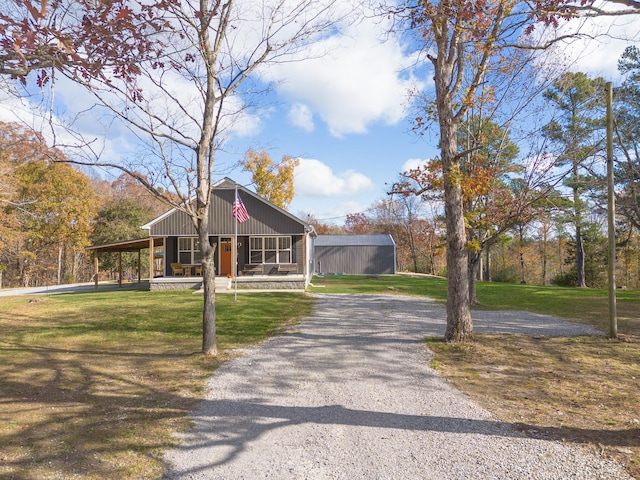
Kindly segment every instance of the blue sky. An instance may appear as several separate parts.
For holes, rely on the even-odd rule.
[[[429,92],[432,87],[430,67],[421,63],[402,39],[387,36],[386,41],[380,40],[389,27],[383,23],[365,20],[345,27],[340,34],[326,39],[323,46],[328,54],[298,62],[281,64],[258,72],[262,81],[274,83],[259,112],[248,115],[238,124],[228,152],[219,156],[218,172],[243,184],[249,184],[250,176],[234,165],[247,149],[265,150],[277,161],[285,154],[301,158],[295,181],[296,196],[289,209],[295,214],[307,213],[336,224],[342,224],[345,214],[365,211],[375,202],[385,196],[389,186],[408,165],[436,156],[437,137],[431,136],[418,137],[411,132],[413,112],[409,100],[409,90]],[[616,62],[628,42],[610,40],[590,43],[574,42],[560,52],[570,60],[572,70],[580,70],[616,81]],[[3,94],[0,104],[0,121],[28,121],[30,105],[27,101]],[[129,149],[135,149],[131,136],[113,127],[105,147],[105,156],[127,156]],[[607,18],[587,27],[593,30],[608,30],[613,23],[615,35],[637,35],[640,30],[637,20]],[[73,86],[60,82],[57,87],[58,108],[75,109],[83,105],[82,95]],[[85,121],[87,132],[100,132],[97,126]]]
[[[297,170],[295,182],[296,196],[290,208],[293,214],[311,213],[319,219],[325,219],[337,224],[342,224],[344,215],[362,211],[370,207],[373,202],[386,196],[389,186],[397,177],[408,160],[427,158],[435,155],[434,141],[411,134],[412,123],[406,117],[392,125],[376,123],[367,126],[367,132],[346,134],[340,137],[331,134],[325,122],[319,122],[311,133],[291,124],[286,112],[279,111],[272,114],[258,136],[246,138],[246,145],[267,150],[275,161],[280,160],[284,154],[299,158],[300,164]],[[250,181],[250,177],[238,167],[228,175],[244,185]]]
[[[331,223],[342,224],[345,214],[365,211],[375,202],[385,196],[389,186],[406,167],[437,156],[437,138],[431,134],[417,136],[412,131],[415,111],[410,107],[408,89],[430,92],[432,88],[430,65],[418,63],[410,50],[397,39],[380,43],[371,24],[360,26],[366,33],[357,33],[343,40],[344,46],[338,49],[328,58],[294,65],[273,76],[286,84],[276,86],[274,92],[277,104],[256,127],[254,134],[241,139],[250,147],[267,149],[276,161],[284,154],[300,157],[302,163],[296,174],[296,196],[290,209],[294,213],[310,213]],[[555,52],[573,69],[617,81],[617,61],[628,42],[608,38],[592,43],[574,42]],[[604,31],[615,25],[620,36],[640,31],[637,21],[605,19],[591,26],[591,31]],[[231,174],[241,182],[249,182],[247,174],[237,170]]]

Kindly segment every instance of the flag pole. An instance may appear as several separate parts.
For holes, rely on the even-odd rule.
[[[234,217],[234,243],[233,247],[234,255],[234,301],[237,301],[237,284],[238,262],[238,231],[237,233],[238,225],[238,219]],[[235,182],[235,188],[234,205],[238,198],[238,186]]]

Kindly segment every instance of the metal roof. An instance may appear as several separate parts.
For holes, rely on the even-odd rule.
[[[393,246],[396,244],[390,234],[361,234],[359,235],[318,235],[314,241],[314,246],[319,247],[359,246]]]
[[[150,247],[150,241],[153,240],[149,237],[131,240],[114,242],[106,244],[86,247],[84,248],[90,251],[94,250],[99,253],[106,252],[133,252],[142,250]],[[153,243],[154,247],[163,246],[164,240],[163,238],[154,238]]]

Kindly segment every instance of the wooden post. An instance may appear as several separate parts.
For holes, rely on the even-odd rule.
[[[94,250],[94,288],[97,292],[98,288],[98,284],[99,268],[98,253],[98,249]]]
[[[305,231],[304,235],[302,239],[302,251],[303,275],[305,279],[305,284],[308,279],[307,277],[308,267],[309,269],[308,263],[309,259],[307,257],[307,243],[310,237],[309,233]],[[294,263],[295,259],[291,257],[291,262]],[[292,250],[293,252],[293,247]]]
[[[138,284],[141,283],[141,249],[139,249],[138,252],[138,282],[137,282]]]
[[[607,144],[607,176],[608,198],[608,241],[609,249],[608,266],[609,318],[610,322],[609,335],[610,338],[617,338],[616,283],[615,275],[616,267],[616,249],[615,226],[615,203],[614,180],[613,155],[613,123],[612,106],[613,98],[612,83],[607,81],[606,86],[607,120],[606,118]]]
[[[152,279],[153,281],[155,270],[155,258],[154,245],[154,241],[152,237],[150,237],[149,240],[149,280],[151,284]]]
[[[119,276],[118,283],[119,287],[122,287],[122,253],[121,251],[117,253],[119,253],[118,260],[118,266]]]

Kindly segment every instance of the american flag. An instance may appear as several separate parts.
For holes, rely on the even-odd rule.
[[[242,223],[246,221],[250,218],[246,208],[241,199],[238,192],[236,190],[235,196],[235,200],[233,204],[233,208],[232,215],[236,219],[238,223]]]

